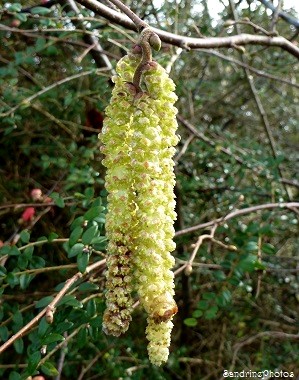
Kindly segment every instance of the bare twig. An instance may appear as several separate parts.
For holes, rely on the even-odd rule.
[[[8,111],[1,114],[0,113],[0,117],[4,117],[8,116],[13,113],[22,106],[25,106],[30,104],[30,102],[40,96],[56,87],[69,81],[76,79],[80,77],[89,75],[95,73],[103,72],[108,70],[107,68],[103,68],[101,69],[91,70],[70,76],[54,83],[49,86],[48,86],[27,98],[22,100],[21,103],[20,103],[13,107]]]
[[[230,370],[233,370],[237,357],[239,350],[246,345],[250,344],[257,339],[263,338],[266,337],[277,339],[299,339],[299,334],[293,334],[285,333],[281,331],[264,331],[245,339],[238,343],[234,345],[234,351],[232,360],[232,364]]]
[[[228,214],[223,218],[223,217],[204,223],[200,224],[190,227],[184,229],[176,232],[175,236],[178,237],[195,231],[213,226],[221,221],[227,221],[238,216],[244,215],[266,209],[285,208],[289,208],[292,212],[291,208],[299,208],[299,202],[290,202],[286,203],[271,203],[258,205],[246,208],[233,211]]]
[[[299,20],[292,16],[280,10],[278,12],[278,16],[290,24],[296,26],[294,27],[299,28]],[[274,4],[271,2],[267,0],[259,0],[265,7],[275,12],[276,8]]]
[[[41,318],[47,314],[54,313],[57,304],[70,288],[78,279],[82,278],[87,275],[91,272],[104,265],[106,261],[105,259],[92,264],[86,268],[86,272],[83,274],[81,272],[77,272],[75,275],[68,279],[63,287],[49,305],[45,307],[42,311],[27,324],[20,330],[4,343],[0,348],[0,354],[3,352],[17,340],[23,336],[32,329],[33,326],[38,323]]]
[[[163,42],[186,49],[217,48],[230,47],[249,45],[276,46],[281,48],[299,59],[299,48],[282,36],[273,37],[245,34],[226,37],[193,38],[167,32],[156,28],[151,29],[160,37]],[[112,22],[132,30],[137,30],[136,25],[127,17],[117,12],[95,0],[78,0],[76,1],[97,14],[104,17]]]

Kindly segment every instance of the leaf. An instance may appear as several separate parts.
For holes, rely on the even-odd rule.
[[[28,361],[28,366],[27,368],[28,372],[32,373],[36,369],[41,358],[41,353],[38,351],[35,352],[29,356]]]
[[[8,340],[9,334],[8,328],[5,326],[1,326],[0,329],[0,336],[1,340],[5,342],[6,341]]]
[[[70,250],[68,254],[68,256],[69,258],[74,257],[83,252],[84,246],[84,244],[80,243],[78,243],[74,245]]]
[[[44,345],[50,344],[56,342],[65,340],[65,338],[61,335],[56,333],[52,333],[48,335],[42,340],[42,344],[46,344]]]
[[[218,310],[218,306],[214,305],[216,306],[213,306],[206,311],[204,315],[206,319],[212,319],[216,317]]]
[[[20,234],[20,240],[24,243],[28,243],[30,239],[30,234],[27,230],[23,230]]]
[[[49,376],[57,376],[59,374],[57,370],[52,363],[48,362],[45,362],[41,367],[42,372],[46,375]]]
[[[21,380],[21,378],[20,374],[14,371],[12,371],[9,375],[9,379],[7,380]]]
[[[69,295],[65,295],[58,303],[57,306],[66,305],[71,306],[77,308],[82,308],[83,306],[83,304],[75,298],[75,296],[68,294]]]
[[[97,207],[93,207],[87,211],[84,215],[84,219],[87,220],[92,220],[100,215],[100,214],[104,209],[104,207],[102,206],[95,206]]]
[[[52,192],[50,196],[53,200],[56,206],[61,207],[59,208],[63,208],[65,205],[65,203],[62,197],[60,197],[60,195],[56,192]]]
[[[198,309],[203,310],[204,310],[208,309],[209,305],[207,301],[203,300],[202,300],[198,302],[197,305]]]
[[[88,264],[89,260],[89,255],[90,254],[83,252],[79,254],[78,253],[77,260],[78,268],[81,273],[84,273]]]
[[[197,319],[193,318],[186,318],[185,320],[184,318],[184,323],[185,325],[190,327],[194,327],[196,326],[198,322]]]
[[[92,240],[95,236],[98,231],[98,227],[99,226],[95,225],[93,226],[92,226],[85,231],[82,236],[82,242],[85,246],[86,245],[90,244]]]
[[[50,9],[43,7],[37,6],[32,8],[31,8],[30,12],[33,14],[45,15],[51,12],[51,9]]]
[[[27,20],[27,16],[25,14],[21,13],[17,13],[16,12],[15,17],[22,22],[26,22]]]
[[[18,354],[22,354],[24,349],[24,343],[22,338],[20,338],[15,341],[14,341],[13,345],[15,349],[15,350]]]
[[[201,310],[196,310],[192,313],[192,317],[194,318],[198,318],[202,316],[203,315],[203,311]]]
[[[81,226],[77,226],[72,232],[70,235],[69,240],[69,245],[70,247],[74,246],[74,245],[78,240],[81,236],[83,232],[83,228]]]
[[[20,275],[19,281],[21,289],[26,289],[30,283],[33,278],[33,276],[27,273],[23,273],[25,274]]]
[[[35,308],[42,308],[49,305],[54,298],[53,296],[47,296],[43,298],[37,302],[36,301]]]
[[[99,288],[99,286],[93,283],[87,282],[80,284],[78,288],[78,290],[82,292],[89,291],[98,290]]]
[[[17,247],[16,246],[12,246],[8,253],[9,256],[17,256],[21,254],[21,253]]]
[[[250,241],[244,245],[244,250],[249,252],[253,251],[257,251],[258,249],[258,245],[256,241]]]
[[[261,246],[262,252],[263,252],[267,254],[274,254],[276,253],[276,249],[272,244],[268,243],[266,243],[262,244],[262,248]]]
[[[55,239],[58,238],[59,235],[57,233],[53,232],[52,232],[49,234],[48,241],[51,242]]]
[[[10,4],[8,8],[8,11],[11,12],[20,12],[22,9],[22,5],[19,3],[13,3],[15,4]]]

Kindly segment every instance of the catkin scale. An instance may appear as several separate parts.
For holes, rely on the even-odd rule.
[[[173,104],[177,99],[174,91],[175,85],[161,66],[153,61],[147,65],[142,78],[147,91],[137,93],[131,82],[140,59],[139,55],[130,55],[121,59],[116,67],[118,76],[114,78],[115,85],[111,101],[106,111],[106,117],[100,138],[104,146],[102,150],[105,156],[103,163],[107,168],[106,185],[108,192],[108,211],[106,224],[107,236],[109,240],[107,264],[107,308],[104,315],[104,331],[117,336],[126,331],[130,321],[132,309],[131,293],[133,289],[137,291],[141,303],[148,315],[148,324],[145,335],[149,341],[148,350],[150,360],[153,364],[160,365],[167,360],[169,349],[173,315],[178,311],[174,298],[174,275],[171,269],[175,263],[171,253],[175,249],[173,224],[176,216],[174,209],[175,205],[174,186],[175,182],[173,157],[178,138],[175,134],[177,128],[176,115],[177,111]]]

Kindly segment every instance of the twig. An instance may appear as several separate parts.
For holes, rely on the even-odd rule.
[[[119,0],[110,0],[111,3],[115,5],[127,15],[133,22],[136,26],[136,27],[139,32],[143,29],[149,27],[149,25],[141,19],[128,7]]]
[[[299,28],[299,20],[292,16],[280,10],[278,12],[278,16],[290,24],[294,25],[297,28]],[[258,0],[267,8],[268,8],[274,12],[275,12],[276,8],[272,2],[265,0]]]
[[[70,288],[78,279],[82,278],[92,271],[105,264],[106,260],[104,259],[92,264],[86,268],[86,271],[83,275],[81,272],[77,272],[74,276],[67,280],[63,287],[49,305],[45,307],[42,311],[27,324],[20,330],[4,343],[0,348],[0,354],[3,352],[18,339],[20,338],[29,331],[30,331],[33,326],[38,323],[41,318],[46,315],[51,316],[51,313],[54,313],[57,304]]]
[[[255,101],[258,110],[269,142],[273,157],[277,160],[277,150],[276,145],[270,125],[268,117],[260,97],[257,91],[253,78],[250,74],[248,69],[244,67],[244,70],[250,89]],[[234,18],[236,22],[238,21],[238,16],[235,8],[235,4],[233,0],[229,0],[230,5]],[[290,201],[292,200],[292,196],[286,184],[282,184],[288,199]],[[277,168],[281,179],[283,176],[282,167],[278,164]],[[241,52],[241,58],[244,63],[246,63],[246,60],[244,52]],[[239,25],[236,23],[235,26],[237,33],[240,34],[241,32]]]
[[[276,76],[257,69],[241,61],[225,55],[217,51],[213,50],[209,50],[201,49],[201,52],[213,55],[245,68],[259,76],[267,78],[281,82],[297,88],[299,88],[299,84],[296,83],[286,79],[282,78]]]
[[[176,232],[175,236],[177,237],[202,229],[210,227],[218,223],[223,220],[223,221],[227,221],[238,216],[244,215],[266,209],[285,208],[289,208],[292,212],[291,208],[299,208],[299,202],[290,202],[286,203],[273,203],[263,204],[246,208],[233,211],[228,214],[223,218],[223,217],[204,223],[200,224],[190,227],[184,229]]]
[[[95,73],[106,71],[108,70],[107,68],[103,68],[101,69],[91,70],[79,73],[63,79],[52,84],[39,91],[31,96],[27,98],[22,100],[21,103],[20,103],[13,107],[8,111],[1,114],[0,113],[0,117],[4,117],[8,116],[14,112],[22,106],[29,105],[31,101],[58,86],[72,80],[76,79],[80,77],[89,75]]]
[[[299,48],[285,38],[280,36],[274,37],[263,36],[247,34],[225,37],[192,38],[167,32],[156,28],[151,29],[160,37],[163,42],[186,49],[216,48],[249,45],[276,46],[281,48],[299,59]],[[90,10],[114,23],[135,31],[137,30],[136,25],[127,17],[117,12],[95,0],[77,0],[77,2],[83,5]]]
[[[230,372],[234,368],[238,352],[243,347],[250,344],[255,340],[261,338],[266,337],[278,339],[299,339],[299,334],[292,334],[286,333],[279,331],[263,331],[244,340],[234,345],[234,351],[232,360],[232,364],[230,368]]]

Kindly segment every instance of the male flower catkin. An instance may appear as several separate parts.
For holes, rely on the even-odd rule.
[[[131,296],[132,288],[132,235],[130,231],[134,223],[134,208],[132,187],[130,180],[131,166],[129,154],[130,149],[130,124],[131,116],[134,111],[134,99],[130,89],[124,80],[130,80],[138,62],[123,60],[118,63],[116,70],[119,75],[112,78],[115,83],[110,103],[106,109],[106,117],[100,138],[104,145],[101,151],[106,155],[103,164],[107,167],[106,182],[105,186],[108,192],[108,211],[106,219],[106,234],[109,240],[108,247],[107,268],[108,266],[106,289],[107,287],[106,300],[107,308],[104,314],[103,323],[103,328],[106,333],[117,336],[127,331],[131,318],[133,300]]]
[[[148,323],[146,334],[149,341],[148,350],[150,359],[153,364],[160,365],[168,358],[173,315],[178,311],[174,298],[174,276],[171,270],[174,264],[174,260],[170,253],[175,249],[173,224],[176,217],[174,210],[175,205],[173,188],[175,183],[173,168],[174,164],[172,159],[178,139],[175,134],[177,127],[176,117],[177,110],[173,105],[177,98],[174,92],[175,85],[161,66],[153,61],[144,66],[143,80],[147,91],[137,93],[131,82],[140,58],[136,55],[129,55],[120,60],[117,66],[118,77],[114,79],[115,83],[112,100],[106,111],[107,117],[101,137],[104,146],[103,151],[106,156],[103,163],[107,168],[106,187],[109,192],[108,200],[109,204],[106,225],[107,235],[109,239],[108,251],[107,298],[107,309],[104,316],[104,330],[117,336],[127,329],[132,306],[130,295],[133,285],[139,296],[141,303],[148,315]]]

